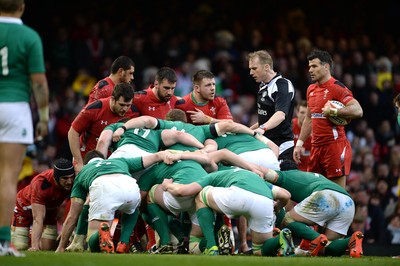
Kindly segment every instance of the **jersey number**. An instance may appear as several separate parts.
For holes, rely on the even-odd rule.
[[[141,137],[144,138],[145,138],[150,134],[150,130],[148,129],[143,129],[135,128],[133,131],[134,134],[140,136],[139,133],[139,131],[144,131],[144,132]]]
[[[8,61],[8,48],[6,47],[4,47],[0,49],[1,62],[2,70],[2,74],[3,76],[7,76],[9,74]]]

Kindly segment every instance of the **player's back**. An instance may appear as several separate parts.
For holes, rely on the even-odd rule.
[[[160,129],[171,129],[181,131],[189,134],[195,137],[199,142],[204,143],[205,140],[209,138],[215,138],[210,128],[212,126],[208,125],[198,126],[191,124],[178,121],[173,121],[159,120],[159,123]],[[183,144],[177,143],[168,148],[171,148],[169,149],[184,150],[188,150],[192,151],[197,150],[197,148],[184,145]]]
[[[222,149],[225,148],[237,154],[262,149],[270,149],[266,144],[256,139],[252,136],[247,134],[241,134],[229,133],[218,137],[214,140],[216,141],[218,145],[218,149]]]
[[[300,171],[301,170],[290,170],[286,171],[277,171],[279,177],[276,185],[280,186],[288,190],[291,194],[292,199],[296,202],[299,202],[303,200],[314,192],[323,190],[327,189],[337,191],[344,194],[348,195],[345,189],[339,185],[331,181],[322,175],[317,173]]]

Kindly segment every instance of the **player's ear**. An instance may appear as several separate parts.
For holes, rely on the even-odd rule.
[[[20,8],[20,12],[23,13],[24,13],[25,7],[25,3],[23,3]]]

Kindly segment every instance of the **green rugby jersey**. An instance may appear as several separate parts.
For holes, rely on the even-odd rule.
[[[125,133],[121,137],[121,139],[117,142],[113,142],[110,148],[112,152],[121,146],[127,144],[133,144],[141,149],[150,153],[155,153],[159,151],[161,138],[161,131],[157,130],[138,128],[132,129],[127,129]],[[110,130],[114,132],[121,126],[125,124],[118,122],[108,126],[103,130]]]
[[[42,43],[41,39],[37,32],[22,23],[21,19],[0,17],[0,96],[0,102],[29,102],[31,97],[31,89],[30,74],[37,73],[45,73],[45,68]]]
[[[270,149],[266,144],[258,140],[254,137],[247,134],[235,133],[228,133],[214,139],[218,145],[218,149],[222,149],[225,148],[236,154],[263,149]]]
[[[298,170],[290,170],[286,171],[276,171],[279,177],[275,184],[287,190],[291,193],[291,199],[295,201],[295,202],[299,202],[310,196],[313,192],[327,189],[336,191],[346,195],[350,196],[346,190],[339,185],[331,181],[322,175],[317,173],[307,172],[302,171]]]
[[[206,175],[201,178],[196,182],[200,184],[203,187],[210,185],[216,187],[226,187],[235,186],[243,189],[247,191],[273,199],[271,188],[261,177],[254,173],[250,171],[240,168],[236,167],[220,166],[219,170]]]
[[[195,125],[178,121],[170,121],[158,119],[158,124],[156,129],[171,129],[181,131],[190,134],[196,138],[199,142],[204,143],[205,140],[209,138],[215,138],[218,136],[215,129],[215,125]],[[184,150],[193,151],[197,150],[197,148],[178,143],[167,148],[177,150]]]
[[[76,177],[74,181],[73,187],[71,193],[71,198],[76,197],[85,200],[90,186],[94,180],[98,177],[103,175],[116,174],[123,174],[131,176],[130,172],[136,172],[144,169],[141,156],[136,158],[117,158],[102,160],[104,159],[93,160],[83,167]]]
[[[161,162],[147,169],[145,173],[141,177],[138,182],[139,187],[143,191],[149,191],[154,184],[158,184],[162,183],[165,178],[172,178],[175,183],[188,184],[197,181],[201,177],[207,175],[207,173],[199,163],[195,161],[189,160],[180,160],[171,165],[167,165]]]

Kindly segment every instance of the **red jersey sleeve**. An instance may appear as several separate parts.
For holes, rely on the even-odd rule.
[[[88,107],[98,104],[101,105],[101,101],[97,101],[93,103],[85,106],[72,122],[71,127],[80,134],[81,134],[89,130],[94,120],[97,116],[96,115],[98,108],[94,109],[88,109]]]
[[[216,97],[214,100],[217,109],[217,113],[215,118],[220,119],[227,119],[232,120],[232,116],[230,110],[230,109],[225,99],[221,97]]]
[[[345,105],[354,98],[352,93],[344,84],[339,81],[335,80],[333,87],[332,85],[333,97],[334,99],[341,102]]]

